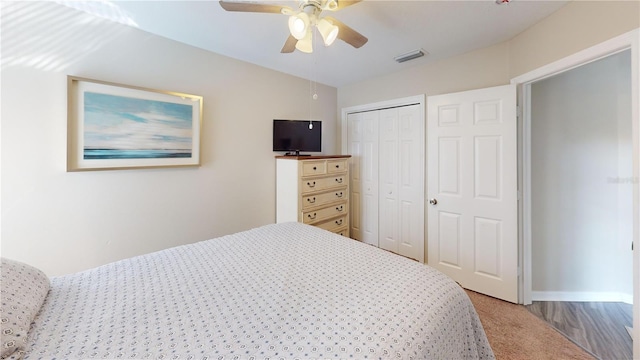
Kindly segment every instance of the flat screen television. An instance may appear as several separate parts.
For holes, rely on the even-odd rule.
[[[283,151],[288,153],[285,155],[300,155],[300,152],[321,152],[322,130],[322,121],[296,120],[285,120],[273,119],[273,151]]]

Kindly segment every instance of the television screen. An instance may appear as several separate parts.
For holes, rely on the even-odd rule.
[[[321,141],[322,125],[321,121],[297,120],[273,120],[273,151],[299,152],[303,151],[310,152],[321,152]]]

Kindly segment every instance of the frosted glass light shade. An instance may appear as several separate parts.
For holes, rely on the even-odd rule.
[[[339,28],[335,25],[333,25],[330,21],[323,18],[319,20],[317,26],[318,30],[322,36],[325,46],[329,46],[335,41],[337,37],[339,32]]]
[[[338,6],[338,2],[335,0],[328,0],[325,6],[325,9],[332,11],[333,11],[337,10]]]
[[[313,51],[312,36],[312,32],[310,28],[304,38],[300,39],[296,44],[295,48],[302,52],[308,53],[312,53]]]
[[[302,12],[295,15],[290,16],[288,22],[290,32],[292,36],[299,40],[303,39],[305,37],[310,24],[309,16],[306,13]]]

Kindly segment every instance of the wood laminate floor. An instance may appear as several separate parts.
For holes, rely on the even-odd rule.
[[[632,339],[625,326],[632,327],[632,305],[622,303],[598,302],[533,302],[533,304],[526,306],[528,310],[551,325],[577,344],[598,358],[604,360],[623,360],[632,359]]]

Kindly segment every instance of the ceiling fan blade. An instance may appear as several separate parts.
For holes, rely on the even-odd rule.
[[[290,7],[278,5],[260,4],[256,3],[236,2],[219,1],[222,8],[227,11],[244,12],[274,13],[283,13],[283,11],[293,11]]]
[[[333,11],[336,11],[344,8],[355,4],[361,2],[361,0],[338,0],[338,5],[336,9]]]
[[[361,47],[368,42],[368,38],[359,33],[348,26],[339,21],[334,18],[328,16],[324,18],[330,21],[335,25],[338,26],[339,30],[337,38],[342,40],[356,48],[360,48]]]
[[[296,38],[291,35],[289,35],[281,51],[281,53],[292,53],[294,50],[295,52],[295,47],[298,41]]]

